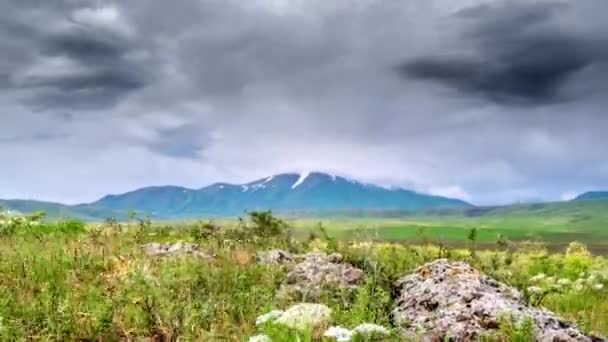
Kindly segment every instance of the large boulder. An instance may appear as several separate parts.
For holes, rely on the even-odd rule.
[[[208,253],[197,244],[180,241],[173,243],[149,243],[142,246],[146,254],[150,256],[180,256],[189,255],[200,258],[210,260],[214,257]]]
[[[392,318],[396,326],[400,327],[404,335],[430,341],[446,339],[460,341],[478,340],[480,336],[495,333],[499,327],[502,318],[508,317],[516,322],[522,322],[527,319],[531,320],[536,338],[540,341],[606,341],[606,338],[585,335],[572,323],[561,319],[551,312],[543,309],[527,306],[520,292],[479,272],[463,262],[454,262],[444,259],[440,259],[420,267],[413,273],[397,280],[395,285],[398,296],[395,307],[392,313]]]
[[[288,252],[284,250],[278,249],[266,251],[260,251],[256,253],[256,262],[263,264],[284,264],[289,263],[294,261],[293,256]]]
[[[305,255],[302,261],[294,266],[292,270],[288,273],[284,282],[279,290],[279,296],[283,296],[296,294],[308,299],[315,299],[319,297],[323,290],[327,288],[345,290],[356,288],[364,277],[363,271],[349,264],[342,261],[342,256],[336,253],[328,255],[322,252],[316,251]]]

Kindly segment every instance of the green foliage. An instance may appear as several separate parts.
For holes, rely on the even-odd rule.
[[[527,342],[536,340],[534,333],[534,324],[532,320],[528,318],[520,322],[516,322],[511,318],[507,316],[501,316],[499,323],[499,329],[497,333],[488,338],[484,338],[484,340],[491,341],[501,340],[502,341]]]
[[[83,233],[85,230],[85,223],[82,221],[74,219],[69,219],[53,222],[46,222],[41,220],[46,216],[44,212],[41,211],[26,215],[17,213],[5,212],[0,212],[0,236],[23,235],[32,235],[58,233],[61,234],[72,234]]]
[[[219,232],[219,227],[211,222],[205,222],[199,221],[194,224],[190,225],[188,233],[193,240],[198,242],[205,241],[215,235]]]
[[[366,276],[358,288],[351,291],[328,290],[320,300],[334,311],[332,325],[350,327],[363,323],[374,323],[390,327],[390,312],[394,304],[391,285],[400,277],[409,273],[421,264],[441,256],[456,260],[467,260],[496,279],[516,287],[525,293],[531,304],[543,306],[576,323],[586,331],[608,332],[608,279],[603,276],[608,268],[608,259],[591,254],[583,244],[572,244],[567,253],[550,253],[541,246],[532,245],[522,249],[504,238],[504,243],[498,238],[498,249],[493,251],[477,250],[475,260],[471,261],[469,250],[425,245],[421,246],[369,241],[344,241],[313,225],[310,231],[317,231],[322,238],[305,241],[306,233],[300,240],[285,233],[287,225],[267,212],[236,223],[158,224],[144,218],[124,227],[117,222],[86,227],[81,221],[46,222],[34,214],[17,220],[22,223],[10,233],[0,237],[0,340],[159,340],[242,341],[257,333],[266,333],[278,341],[320,341],[318,332],[295,332],[281,327],[255,326],[256,317],[273,309],[283,309],[293,302],[279,302],[274,295],[285,277],[286,267],[259,265],[252,259],[259,249],[286,248],[302,253],[314,248],[341,253],[346,261],[363,270]],[[141,252],[141,242],[194,240],[215,257],[211,262],[193,257],[167,258],[151,258]],[[533,333],[529,322],[514,322],[506,317],[500,322],[499,329],[487,340],[529,341]]]
[[[271,237],[275,237],[285,233],[287,227],[286,223],[282,220],[274,216],[270,210],[266,211],[256,211],[248,213],[250,219],[253,225],[251,229],[254,234],[258,237],[265,238]]]
[[[467,238],[469,240],[470,246],[469,248],[471,257],[475,258],[476,254],[476,245],[478,234],[477,228],[474,227],[470,229],[468,233]]]

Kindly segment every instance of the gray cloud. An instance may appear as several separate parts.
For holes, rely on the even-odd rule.
[[[106,11],[102,8],[87,7],[87,2],[82,2],[81,7],[69,2],[52,1],[41,7],[31,7],[26,4],[5,5],[8,14],[2,18],[0,25],[5,47],[10,57],[0,66],[5,88],[30,89],[29,96],[25,97],[23,102],[37,109],[61,108],[74,109],[90,109],[109,108],[127,94],[145,86],[152,77],[152,71],[129,58],[129,54],[137,51],[142,48],[129,34],[118,11]]]
[[[570,10],[565,3],[545,2],[527,4],[514,2],[501,5],[483,5],[462,11],[457,16],[458,20],[465,20],[464,39],[469,39],[475,48],[475,53],[471,56],[436,56],[416,58],[401,65],[399,71],[406,77],[433,80],[443,83],[464,93],[471,93],[499,103],[527,105],[542,104],[573,100],[576,94],[570,94],[562,91],[575,74],[595,64],[602,64],[607,61],[606,56],[596,54],[598,43],[608,48],[608,40],[598,42],[593,39],[594,32],[570,32],[563,27],[557,18],[561,12]]]
[[[13,161],[0,171],[0,197],[30,197],[78,202],[147,185],[172,184],[196,187],[217,181],[246,181],[282,171],[323,170],[369,181],[470,198],[475,203],[496,203],[537,199],[559,199],[563,194],[608,186],[605,158],[607,118],[600,108],[605,108],[608,44],[602,35],[608,28],[602,17],[607,5],[600,0],[526,2],[522,1],[444,0],[388,1],[318,0],[186,1],[89,1],[52,0],[36,6],[23,2],[0,2],[0,78],[1,136],[0,155]]]

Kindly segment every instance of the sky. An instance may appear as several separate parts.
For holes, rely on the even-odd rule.
[[[228,0],[118,1],[56,0],[34,1],[0,0],[0,198],[23,198],[76,203],[92,201],[108,193],[119,193],[146,186],[171,184],[197,188],[219,181],[240,183],[283,172],[323,171],[377,184],[460,198],[479,205],[566,200],[586,190],[608,189],[608,23],[605,19],[608,3],[604,0],[539,1],[497,0]]]

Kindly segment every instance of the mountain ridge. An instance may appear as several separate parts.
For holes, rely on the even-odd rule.
[[[30,205],[40,204],[54,212],[65,212],[88,219],[108,213],[116,214],[132,209],[142,213],[147,213],[156,218],[176,218],[206,216],[231,216],[240,215],[245,211],[269,209],[278,212],[306,212],[315,213],[349,211],[384,210],[419,211],[442,208],[464,208],[473,206],[462,200],[439,196],[428,195],[401,188],[388,188],[347,178],[340,176],[316,171],[301,173],[282,173],[240,184],[218,182],[198,189],[194,189],[178,186],[149,186],[118,194],[108,194],[91,203],[75,205],[65,205],[58,203],[31,201]],[[23,209],[28,202],[23,200],[18,207]],[[4,205],[10,208],[7,201],[3,201]]]
[[[604,199],[608,199],[608,191],[589,191],[581,194],[576,197],[573,201],[590,200]]]

